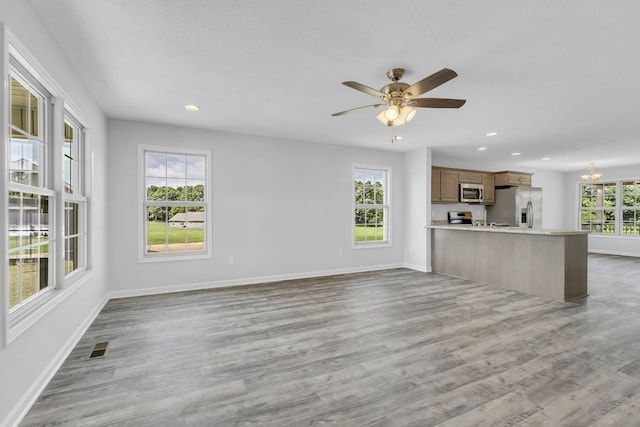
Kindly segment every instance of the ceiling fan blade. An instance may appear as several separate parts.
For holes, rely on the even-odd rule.
[[[413,98],[431,90],[458,76],[456,72],[447,68],[443,68],[443,69],[417,82],[406,89],[403,95],[404,98]]]
[[[459,108],[465,104],[466,100],[456,99],[434,98],[418,98],[407,101],[407,105],[415,107],[430,108]]]
[[[382,99],[386,101],[389,97],[383,93],[377,90],[362,84],[352,81],[346,81],[342,83],[342,84],[362,92]]]
[[[353,112],[365,109],[374,108],[380,107],[381,106],[385,104],[374,104],[372,105],[364,106],[351,109],[332,114],[332,116],[339,116],[347,114]]]

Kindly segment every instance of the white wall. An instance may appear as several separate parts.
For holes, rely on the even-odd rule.
[[[103,115],[58,46],[54,43],[51,35],[44,28],[27,1],[2,1],[0,5],[0,18],[19,41],[64,91],[90,129],[91,141],[93,149],[93,179],[94,185],[90,203],[90,221],[94,238],[92,247],[91,264],[94,274],[87,283],[72,288],[64,293],[68,297],[36,323],[0,350],[0,425],[12,425],[16,423],[34,400],[66,356],[104,301],[106,293],[106,253],[105,249],[106,231],[104,227],[106,207],[106,121]]]
[[[114,297],[253,282],[403,266],[404,172],[404,154],[297,141],[278,140],[269,138],[111,119],[108,124],[109,144],[108,163],[119,166],[109,170],[108,211],[110,284]],[[138,263],[138,237],[139,222],[136,217],[138,199],[137,144],[212,150],[213,188],[213,259],[162,263]],[[371,249],[352,249],[352,167],[354,163],[391,167],[392,226],[391,231],[392,247]],[[229,255],[235,258],[233,266],[228,263]]]
[[[430,270],[430,255],[428,249],[428,231],[425,227],[428,223],[427,206],[430,199],[430,188],[428,175],[430,159],[430,149],[424,148],[405,153],[405,217],[404,221],[405,235],[404,259],[407,267],[426,272]]]
[[[590,234],[588,240],[589,251],[592,252],[631,256],[640,256],[640,237],[618,236],[613,236]],[[578,214],[579,204],[579,185],[582,181],[581,176],[586,173],[586,167],[584,171],[568,172],[564,174],[564,184],[566,193],[564,222],[575,229],[579,228],[579,218]],[[627,166],[603,169],[597,166],[597,172],[602,174],[601,181],[613,180],[640,179],[640,165]]]
[[[532,186],[543,188],[543,227],[559,229],[570,228],[565,221],[565,196],[564,174],[560,172],[519,168],[507,163],[503,163],[487,161],[480,163],[442,156],[433,153],[433,165],[438,166],[494,172],[508,170],[514,170],[524,172],[533,173]],[[437,216],[433,219],[446,219],[446,211],[453,210],[471,210],[475,220],[476,214],[481,215],[481,211],[475,212],[479,208],[472,205],[460,204],[451,205],[435,205],[431,208]],[[483,218],[479,215],[478,219]]]

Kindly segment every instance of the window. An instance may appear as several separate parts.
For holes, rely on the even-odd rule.
[[[0,347],[10,342],[56,307],[91,277],[88,267],[87,242],[89,235],[87,229],[87,194],[91,191],[84,177],[88,175],[83,158],[85,154],[85,129],[81,124],[77,111],[68,100],[60,97],[64,92],[32,56],[17,47],[20,43],[0,24],[8,43],[0,44],[2,67],[7,78],[7,87],[1,94],[6,113],[6,121],[0,131],[4,144],[0,163],[4,196],[0,200],[1,217],[7,220],[0,230],[0,239],[4,244],[0,251],[3,260],[0,269],[0,291],[6,298],[0,298],[0,322],[8,327],[0,332]]]
[[[26,72],[13,58],[10,62],[9,123],[8,188],[9,192],[8,219],[8,261],[9,311],[15,311],[51,288],[53,283],[53,266],[54,244],[50,230],[50,224],[55,224],[54,210],[55,198],[49,174],[51,162],[49,155],[51,148],[49,132],[50,122],[49,100],[51,96],[33,76]]]
[[[208,192],[210,187],[209,181],[210,171],[210,152],[193,150],[168,150],[141,147],[142,169],[144,186],[143,193],[142,213],[144,226],[142,260],[155,258],[164,260],[175,255],[179,259],[185,255],[192,255],[198,257],[208,256],[210,241],[210,212]]]
[[[603,183],[581,184],[581,230],[586,230],[598,233],[606,233],[610,234],[615,233],[616,203],[616,183]]]
[[[353,171],[354,188],[353,193],[354,206],[353,237],[355,246],[369,246],[389,243],[389,168],[367,167],[354,166]]]
[[[640,180],[635,180],[633,181],[626,181],[622,182],[622,234],[627,235],[640,235]]]
[[[640,235],[640,180],[627,180],[615,182],[580,184],[580,229],[589,231],[593,233],[613,235]]]
[[[64,191],[64,273],[65,277],[86,267],[87,234],[86,229],[86,208],[87,202],[84,193],[83,167],[82,157],[84,149],[84,130],[78,120],[66,111],[64,123],[64,136],[62,154],[63,183]]]
[[[46,184],[47,160],[46,162],[48,143],[43,130],[47,128],[47,124],[43,123],[45,119],[45,99],[44,90],[37,87],[37,82],[33,79],[28,79],[19,75],[16,69],[11,67],[10,112],[10,131],[11,137],[10,150],[9,179],[11,183],[17,183],[39,188],[44,188]]]

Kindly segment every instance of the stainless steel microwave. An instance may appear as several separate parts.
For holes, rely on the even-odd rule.
[[[469,203],[479,203],[483,202],[483,198],[484,186],[481,184],[475,184],[461,183],[460,186],[460,202]]]

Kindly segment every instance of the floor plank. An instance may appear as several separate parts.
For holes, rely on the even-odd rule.
[[[107,304],[24,419],[21,426],[373,426],[531,426],[640,425],[640,259],[594,254],[589,256],[589,297],[570,303],[557,302],[462,279],[401,269],[279,282],[270,284],[112,300]],[[93,344],[102,341],[111,342],[106,358],[87,360]]]

